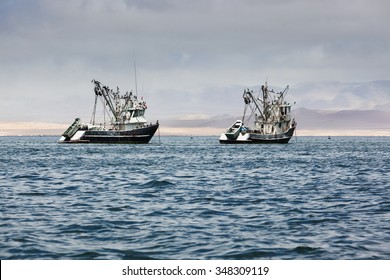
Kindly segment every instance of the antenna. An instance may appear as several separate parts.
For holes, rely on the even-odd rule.
[[[134,58],[134,67],[135,81],[135,86],[136,96],[138,96],[137,83],[136,67],[136,63]]]

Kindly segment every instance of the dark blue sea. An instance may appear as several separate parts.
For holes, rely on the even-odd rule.
[[[390,137],[295,137],[286,145],[221,145],[217,137],[168,137],[154,138],[148,145],[57,144],[58,137],[0,137],[0,259],[240,259],[390,259]]]

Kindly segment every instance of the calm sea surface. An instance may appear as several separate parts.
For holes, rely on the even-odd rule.
[[[288,145],[220,145],[217,137],[161,137],[161,142],[156,136],[148,145],[119,145],[57,144],[58,137],[0,137],[0,259],[390,259],[390,137],[334,137],[329,140],[325,137],[294,137]]]

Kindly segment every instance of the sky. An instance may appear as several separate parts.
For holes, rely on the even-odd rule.
[[[386,0],[334,0],[324,1],[302,0],[239,0],[235,1],[209,0],[161,0],[157,1],[145,0],[0,0],[0,122],[28,122],[71,123],[77,116],[89,121],[92,112],[94,96],[91,80],[95,79],[113,88],[119,87],[122,92],[133,89],[149,103],[147,115],[148,120],[207,118],[211,116],[225,114],[234,115],[242,112],[242,93],[244,88],[259,85],[265,81],[282,89],[287,85],[292,86],[307,82],[324,81],[361,82],[389,79],[390,61],[390,2]],[[329,93],[324,90],[309,96],[311,100],[324,99]],[[135,75],[137,79],[137,90],[135,86]]]

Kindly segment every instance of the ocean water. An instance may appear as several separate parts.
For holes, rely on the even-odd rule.
[[[288,145],[220,145],[217,137],[168,137],[154,138],[148,145],[119,145],[57,144],[58,137],[0,137],[0,259],[390,259],[390,137],[311,137],[293,138]]]

